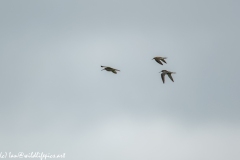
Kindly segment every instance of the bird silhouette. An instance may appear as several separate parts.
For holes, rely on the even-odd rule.
[[[152,60],[154,59],[156,62],[162,65],[164,64],[162,62],[166,63],[165,59],[167,59],[167,57],[154,57]]]
[[[170,79],[174,82],[174,81],[171,74],[175,74],[177,72],[172,72],[165,70],[160,71],[162,72],[161,77],[164,84],[165,80],[165,75],[167,74]],[[159,71],[159,73],[160,73],[160,72]]]
[[[109,67],[105,66],[101,66],[101,67],[105,68],[101,70],[103,71],[104,70],[112,72],[115,74],[117,74],[117,71],[121,71],[120,70]]]

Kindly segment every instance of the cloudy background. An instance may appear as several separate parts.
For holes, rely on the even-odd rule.
[[[239,64],[240,54],[240,25],[239,10],[240,2],[236,0],[203,0],[199,1],[185,0],[87,0],[53,0],[49,1],[15,0],[1,0],[0,5],[0,105],[1,109],[0,122],[0,152],[41,152],[55,154],[66,153],[66,159],[73,160],[177,160],[240,160],[240,154],[240,84]],[[174,76],[174,83],[167,77],[164,85],[159,72],[163,69],[177,72]],[[122,70],[117,75],[101,70],[100,65],[110,66]],[[168,56],[167,63],[162,66],[151,60],[155,56]]]

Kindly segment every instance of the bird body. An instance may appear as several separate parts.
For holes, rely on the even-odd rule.
[[[117,71],[121,71],[120,70],[109,67],[105,66],[101,66],[101,67],[105,68],[101,70],[104,70],[109,71],[115,73],[113,74],[117,74],[116,70]]]
[[[167,74],[170,79],[174,82],[174,81],[171,74],[175,74],[177,72],[172,72],[165,70],[160,71],[162,72],[161,77],[164,84],[165,80],[165,75]]]
[[[165,59],[167,59],[167,57],[154,57],[153,59],[158,63],[162,65],[164,64],[162,62],[166,63]]]

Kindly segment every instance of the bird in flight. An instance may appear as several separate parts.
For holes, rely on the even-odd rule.
[[[162,71],[161,76],[163,83],[165,82],[165,75],[167,74],[170,79],[174,82],[174,81],[171,74],[175,74],[177,72],[171,72],[166,70],[162,70],[161,73]],[[159,71],[159,73],[160,73],[160,72]]]
[[[167,57],[155,57],[151,60],[155,59],[156,62],[162,65],[164,64],[162,62],[166,63],[165,59],[167,59]]]
[[[105,68],[101,70],[103,71],[104,70],[112,72],[115,74],[117,74],[117,71],[121,71],[120,70],[109,67],[105,66],[101,66],[101,67]]]

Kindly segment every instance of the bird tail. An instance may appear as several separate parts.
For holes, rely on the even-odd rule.
[[[167,59],[167,57],[162,57],[163,59]]]
[[[176,72],[172,72],[172,74],[176,74]]]

